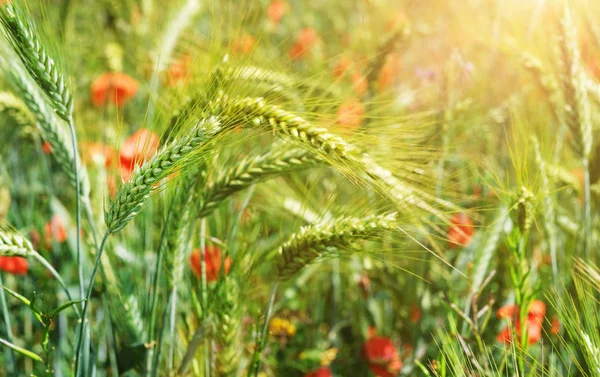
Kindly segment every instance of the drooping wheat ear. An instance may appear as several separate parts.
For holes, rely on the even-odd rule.
[[[399,206],[411,206],[425,211],[441,219],[446,219],[445,215],[431,204],[435,204],[453,210],[458,210],[457,206],[432,196],[421,190],[412,187],[381,166],[369,156],[351,143],[321,127],[317,127],[300,117],[284,110],[276,106],[267,104],[263,98],[232,98],[222,93],[214,100],[209,102],[206,111],[210,114],[215,115],[229,123],[242,123],[248,126],[259,127],[268,127],[275,133],[321,155],[324,161],[329,162],[347,173],[364,177],[370,183],[382,194]]]
[[[523,65],[532,76],[534,78],[536,86],[541,90],[551,107],[556,120],[560,123],[564,122],[564,114],[560,92],[559,84],[554,77],[546,72],[539,59],[528,53],[523,54]]]
[[[580,55],[576,33],[576,29],[572,22],[570,13],[567,8],[561,26],[561,34],[559,40],[559,46],[561,54],[561,59],[562,71],[561,80],[565,105],[565,120],[567,125],[575,137],[573,139],[573,144],[574,148],[579,155],[584,158],[589,157],[592,147],[592,133],[590,104],[587,95],[587,90],[583,68],[580,59]]]
[[[241,330],[240,290],[237,280],[230,277],[226,277],[218,290],[217,295],[217,328],[215,333],[217,342],[220,348],[217,354],[217,367],[222,377],[232,377],[237,376],[242,347],[241,342]]]
[[[206,217],[227,198],[233,194],[256,183],[294,171],[309,168],[323,164],[323,160],[317,155],[301,148],[291,148],[286,144],[281,144],[274,147],[268,152],[259,156],[246,158],[237,163],[237,165],[229,169],[221,171],[216,179],[204,189],[199,199],[198,217]]]
[[[10,3],[0,8],[0,22],[6,35],[14,50],[20,58],[29,73],[36,82],[43,90],[50,100],[58,115],[69,123],[72,115],[73,101],[65,80],[62,74],[52,58],[48,54],[45,48],[39,39],[28,17],[21,7]]]
[[[348,217],[333,219],[322,224],[301,227],[299,232],[292,235],[289,240],[280,247],[277,259],[278,279],[288,279],[319,256],[332,249],[350,249],[355,241],[367,238],[381,231],[396,229],[399,224],[396,212],[383,215],[372,215],[361,218]]]
[[[2,61],[2,67],[12,85],[17,89],[24,102],[37,121],[36,124],[43,139],[50,144],[53,156],[56,160],[61,168],[67,175],[75,187],[76,177],[74,166],[74,154],[71,141],[63,122],[55,116],[53,111],[49,108],[45,101],[40,95],[38,90],[35,86],[18,67],[8,67],[6,61]],[[81,195],[83,198],[89,196],[90,189],[89,180],[86,169],[84,165],[79,165],[79,172]]]
[[[111,204],[108,211],[105,215],[105,221],[108,233],[113,233],[123,229],[132,218],[136,216],[151,194],[156,188],[156,184],[175,170],[178,164],[184,162],[186,158],[218,134],[222,129],[219,122],[214,118],[203,120],[191,130],[189,134],[164,147],[151,159],[141,166],[136,168],[128,182],[120,186],[116,194],[116,198]]]
[[[32,245],[29,241],[6,224],[0,224],[0,256],[18,256],[25,257],[34,253],[34,249]]]
[[[11,118],[15,121],[17,125],[24,127],[25,126],[31,126],[35,124],[35,119],[23,101],[11,93],[7,92],[0,92],[0,114],[4,114]]]

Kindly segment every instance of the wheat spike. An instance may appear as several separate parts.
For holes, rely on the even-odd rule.
[[[563,70],[561,77],[563,92],[565,102],[565,120],[567,125],[575,137],[573,139],[573,145],[577,153],[583,157],[589,157],[592,147],[592,133],[590,104],[587,97],[587,89],[583,69],[580,60],[580,54],[577,41],[576,30],[572,22],[570,13],[567,8],[562,24],[561,35],[559,41],[559,46],[561,54],[561,62]]]
[[[108,211],[105,215],[105,222],[110,233],[116,232],[124,228],[131,219],[135,217],[151,194],[156,188],[157,183],[174,171],[178,164],[182,162],[198,148],[218,134],[222,129],[217,119],[212,118],[207,120],[203,120],[187,135],[160,150],[154,157],[141,166],[136,168],[128,182],[120,186],[116,194],[116,198],[111,204]]]
[[[289,240],[280,247],[276,264],[279,279],[288,279],[298,272],[305,266],[331,248],[341,249],[351,247],[355,241],[366,238],[384,230],[393,230],[398,227],[397,212],[383,215],[372,215],[361,218],[349,217],[339,218],[320,224],[302,227],[299,232],[292,235]]]
[[[34,252],[34,249],[31,243],[24,237],[15,231],[10,227],[6,224],[0,224],[0,256],[15,256],[26,257]]]
[[[220,347],[217,357],[217,367],[222,377],[233,377],[237,375],[241,353],[243,348],[240,343],[241,317],[240,304],[240,290],[237,280],[227,277],[219,288],[217,299],[218,305],[216,309],[217,317],[217,321],[216,340]]]
[[[214,182],[207,186],[203,191],[199,199],[198,217],[203,217],[207,216],[227,198],[236,192],[248,187],[253,184],[293,171],[313,167],[323,163],[322,159],[309,151],[298,148],[291,148],[287,145],[283,144],[275,147],[265,154],[255,157],[245,158],[235,166],[221,172]]]
[[[4,31],[14,50],[18,55],[29,73],[49,98],[58,115],[67,122],[70,122],[73,106],[73,101],[65,80],[62,74],[53,60],[47,53],[43,45],[37,36],[33,26],[28,20],[21,8],[10,3],[0,8],[0,24],[2,24]]]

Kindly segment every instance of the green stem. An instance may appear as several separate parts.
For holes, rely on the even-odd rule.
[[[205,254],[206,240],[206,220],[204,217],[201,221],[200,242],[201,264],[201,285],[202,289],[201,302],[202,309],[201,318],[201,327],[205,326],[206,315],[207,309],[207,283]],[[204,337],[205,358],[203,363],[204,367],[205,376],[210,376],[210,356],[208,346],[208,337]]]
[[[72,114],[67,121],[70,130],[73,153],[73,160],[75,180],[76,200],[75,198],[76,214],[76,246],[77,264],[80,295],[82,300],[84,296],[84,288],[83,267],[81,261],[81,191],[79,171],[79,161],[77,139],[75,127]],[[81,302],[82,307],[84,307],[86,302]]]
[[[267,342],[268,336],[267,337],[269,323],[273,308],[276,294],[279,283],[279,281],[276,281],[273,286],[270,295],[269,303],[266,312],[262,331],[260,335],[259,342],[253,356],[251,368],[250,366],[248,376],[249,377],[251,376],[252,369],[254,377],[257,377],[260,370],[261,364],[261,354],[265,347]]]
[[[30,254],[51,273],[59,283],[63,289],[69,301],[74,301],[65,283],[59,274],[49,262],[44,258],[36,251],[34,251]],[[81,315],[76,305],[72,305],[73,308],[79,318],[81,318]]]
[[[10,317],[7,306],[5,294],[3,289],[0,289],[0,303],[4,319],[6,331],[6,338],[10,343],[14,343],[12,334]],[[15,376],[17,372],[16,365],[15,355],[13,350],[9,349],[11,357],[12,371]],[[2,279],[2,273],[0,273],[0,286],[4,286]]]
[[[102,255],[106,242],[111,232],[106,232],[103,238],[99,247],[94,265],[85,297],[85,301],[83,307],[81,318],[81,322],[80,327],[79,336],[76,349],[75,368],[74,369],[77,373],[82,344],[85,320],[86,320],[86,314],[90,299],[93,288],[94,282],[100,263]]]

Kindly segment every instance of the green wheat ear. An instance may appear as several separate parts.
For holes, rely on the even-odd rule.
[[[336,218],[321,224],[302,227],[299,232],[292,235],[289,240],[280,247],[276,263],[278,279],[288,279],[298,272],[305,266],[332,248],[340,249],[349,248],[358,240],[367,238],[385,230],[395,230],[399,225],[397,212],[383,215],[372,215],[361,218],[350,217]]]
[[[0,225],[0,256],[17,256],[26,257],[34,253],[34,249],[31,243],[26,238],[21,235],[9,225],[3,222]]]
[[[73,101],[65,79],[54,61],[47,52],[37,35],[33,26],[30,21],[23,4],[15,5],[16,1],[0,8],[0,23],[3,27],[4,32],[16,53],[17,53],[28,72],[49,98],[59,117],[69,122],[72,115]]]
[[[157,189],[156,185],[159,181],[175,171],[178,166],[185,163],[187,158],[220,133],[223,129],[220,124],[215,118],[200,121],[190,133],[162,149],[151,159],[141,166],[136,168],[132,176],[128,182],[120,186],[116,194],[116,198],[111,204],[105,215],[105,222],[109,233],[117,232],[125,227],[129,221],[137,215],[153,191]]]

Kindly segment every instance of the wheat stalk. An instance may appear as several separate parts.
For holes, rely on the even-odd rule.
[[[383,215],[372,215],[361,218],[347,217],[333,219],[324,223],[302,227],[299,232],[294,234],[279,248],[277,262],[276,260],[278,279],[288,279],[314,260],[330,249],[342,249],[351,247],[355,241],[369,237],[380,231],[396,229],[399,225],[396,212]]]
[[[135,217],[151,194],[156,188],[158,182],[174,171],[178,164],[182,162],[202,145],[219,133],[222,129],[217,119],[212,118],[207,120],[203,120],[193,128],[190,133],[170,145],[166,146],[151,159],[141,166],[136,168],[128,182],[120,186],[116,194],[116,198],[111,204],[105,216],[105,221],[108,233],[114,233],[124,228],[131,219]]]
[[[270,178],[301,169],[313,167],[323,163],[322,159],[309,151],[298,148],[290,148],[288,145],[284,144],[273,148],[268,152],[259,156],[245,158],[239,162],[234,167],[221,171],[216,179],[204,189],[199,199],[199,205],[197,213],[197,217],[206,217],[226,199],[233,194],[256,183],[266,180]]]
[[[73,101],[65,80],[53,59],[49,56],[31,24],[23,13],[22,9],[12,3],[10,3],[0,8],[0,22],[7,37],[27,70],[36,82],[43,90],[50,100],[58,115],[67,122],[71,121],[73,105]]]

